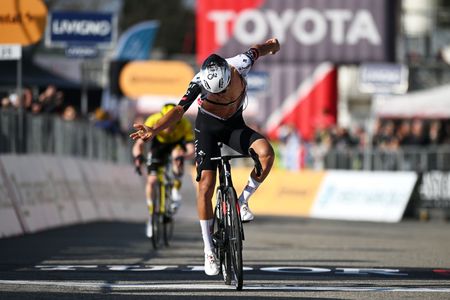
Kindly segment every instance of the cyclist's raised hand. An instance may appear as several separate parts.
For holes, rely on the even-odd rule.
[[[155,134],[154,129],[150,127],[146,126],[142,124],[134,124],[133,127],[134,127],[136,131],[130,134],[130,137],[134,140],[141,139],[145,141],[146,141],[153,138]]]

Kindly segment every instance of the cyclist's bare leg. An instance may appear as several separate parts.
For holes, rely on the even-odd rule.
[[[205,261],[205,273],[208,275],[217,275],[219,272],[219,268],[216,257],[214,253],[214,247],[211,234],[211,228],[213,221],[213,210],[211,201],[215,186],[216,176],[216,172],[211,170],[202,170],[201,179],[198,185],[197,201],[199,218],[204,245]]]
[[[201,178],[198,184],[197,199],[197,206],[199,218],[201,220],[208,220],[213,218],[213,213],[212,204],[211,200],[213,195],[216,181],[216,171],[208,170],[203,170],[201,174]]]
[[[157,176],[154,174],[149,174],[147,177],[145,189],[147,204],[149,211],[149,215],[151,216],[153,205],[154,193],[153,188],[157,181]]]
[[[181,204],[182,197],[180,191],[182,183],[182,178],[184,171],[184,157],[185,153],[184,149],[180,146],[176,146],[172,151],[171,155],[172,159],[172,172],[174,176],[174,179],[172,191],[171,190],[173,203],[172,204],[172,209],[174,213],[177,211]]]
[[[213,195],[216,181],[216,172],[211,170],[203,170],[202,172],[200,181],[198,185],[197,198],[197,206],[200,223],[202,227],[202,237],[203,237],[205,253],[207,252],[211,252],[213,248],[212,241],[210,233],[210,228],[208,228],[213,218],[213,211],[212,204],[211,200]]]
[[[274,151],[272,147],[269,142],[265,139],[258,139],[252,143],[250,147],[254,149],[257,154],[258,154],[260,162],[261,162],[262,170],[261,176],[257,177],[254,169],[251,174],[252,178],[254,178],[259,183],[263,182],[268,175],[273,165],[275,156]]]
[[[258,177],[256,174],[255,170],[252,170],[247,183],[239,197],[239,201],[241,206],[241,217],[243,221],[251,221],[254,217],[247,204],[250,197],[256,190],[259,186],[265,179],[268,175],[273,165],[274,159],[274,152],[272,147],[269,142],[265,139],[258,139],[252,143],[250,147],[253,148],[258,155],[261,164],[262,170],[261,175]]]
[[[178,159],[181,157],[184,158],[185,152],[180,146],[176,147],[172,150],[172,162],[173,170],[174,174],[176,174],[180,176],[183,174],[184,169],[184,165],[183,160]]]

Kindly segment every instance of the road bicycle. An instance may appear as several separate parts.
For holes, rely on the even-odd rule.
[[[163,245],[168,246],[172,238],[174,229],[174,221],[173,216],[174,212],[172,206],[173,201],[171,192],[174,184],[174,178],[172,168],[171,159],[169,158],[167,163],[159,167],[157,171],[157,180],[153,188],[155,193],[153,206],[149,213],[152,214],[152,229],[153,233],[152,238],[152,243],[155,250],[162,247]]]
[[[233,284],[237,290],[242,290],[243,284],[243,259],[242,255],[243,241],[245,239],[243,226],[240,215],[240,207],[236,192],[232,182],[231,169],[230,160],[237,158],[246,158],[250,157],[253,159],[255,170],[257,176],[261,176],[262,168],[257,154],[251,147],[249,150],[249,155],[226,155],[222,154],[222,144],[218,143],[221,150],[221,156],[210,159],[218,162],[219,184],[216,189],[216,200],[212,230],[213,243],[215,248],[215,253],[219,261],[220,269],[225,284],[229,285]],[[196,182],[200,180],[201,175],[199,168],[205,154],[200,152],[199,157],[199,162],[197,168],[197,175]]]

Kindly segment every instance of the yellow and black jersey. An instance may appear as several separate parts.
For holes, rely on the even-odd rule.
[[[178,141],[193,142],[194,138],[191,122],[187,118],[183,117],[175,126],[175,128],[169,132],[165,130],[160,132],[156,137],[159,142],[163,144],[168,144],[178,142]],[[144,124],[147,126],[152,127],[164,116],[159,112],[149,116],[146,120]]]

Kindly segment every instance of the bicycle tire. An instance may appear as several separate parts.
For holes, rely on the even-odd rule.
[[[225,192],[226,201],[230,211],[229,217],[228,236],[228,250],[230,255],[231,261],[231,269],[232,277],[235,286],[237,290],[242,290],[243,284],[243,264],[242,251],[243,247],[242,242],[242,225],[238,211],[239,206],[234,188],[229,187]]]
[[[165,246],[169,247],[170,246],[170,242],[173,236],[174,227],[173,214],[172,216],[171,206],[172,200],[170,192],[172,188],[168,185],[166,185],[165,188],[165,207],[163,221],[163,234],[164,242]]]
[[[227,239],[226,233],[227,229],[226,215],[221,204],[225,203],[222,198],[222,192],[220,188],[217,188],[216,192],[216,196],[217,200],[215,208],[214,215],[213,230],[212,228],[213,235],[213,239],[216,251],[216,255],[219,261],[220,271],[223,277],[224,282],[227,286],[231,284],[231,260],[228,251],[226,243]]]
[[[162,220],[161,207],[160,209],[161,203],[161,196],[160,198],[161,192],[160,185],[159,183],[155,185],[155,199],[153,205],[152,227],[152,244],[154,249],[156,250],[160,248],[162,244],[161,230],[162,226]]]

